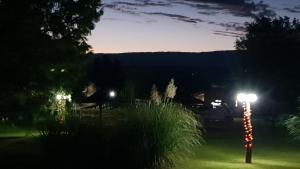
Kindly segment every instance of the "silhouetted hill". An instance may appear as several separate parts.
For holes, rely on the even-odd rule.
[[[160,52],[132,53],[110,54],[95,54],[96,57],[102,57],[104,56],[117,58],[121,62],[123,66],[130,67],[136,66],[137,67],[195,67],[201,67],[206,68],[217,67],[221,67],[225,68],[230,67],[235,67],[239,65],[239,60],[240,60],[239,56],[236,51],[216,51],[214,52],[188,53],[182,52]]]
[[[129,79],[135,83],[138,83],[138,86],[142,86],[146,93],[148,94],[151,88],[152,84],[156,84],[161,91],[163,90],[170,79],[174,77],[176,85],[179,87],[178,94],[181,95],[189,95],[193,92],[201,90],[209,90],[213,85],[224,86],[232,82],[241,69],[240,66],[240,57],[236,51],[218,51],[214,52],[191,53],[179,52],[164,52],[142,53],[132,53],[110,54],[95,54],[94,63],[94,67],[101,67],[96,60],[105,57],[111,59],[111,60],[116,59],[120,62],[121,68],[127,79]],[[93,76],[97,76],[101,73],[94,72]]]

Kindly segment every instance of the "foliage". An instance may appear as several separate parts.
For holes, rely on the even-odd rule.
[[[287,118],[284,122],[285,127],[287,128],[290,135],[294,137],[293,138],[300,141],[300,114],[297,115],[291,115],[288,119]],[[300,97],[298,97],[297,100],[297,110],[299,113],[300,109]]]
[[[155,83],[152,87],[151,91],[150,100],[156,104],[160,104],[162,101],[162,97],[160,95],[158,90],[157,89]]]
[[[26,0],[22,1],[12,0],[0,0],[0,34],[1,40],[0,51],[1,55],[0,70],[1,82],[0,87],[6,90],[0,93],[1,104],[0,111],[10,112],[23,111],[30,108],[29,104],[34,103],[31,105],[37,109],[41,104],[35,100],[42,100],[42,102],[48,99],[46,95],[49,89],[61,86],[65,88],[77,89],[81,79],[83,60],[90,51],[91,47],[87,43],[87,38],[102,13],[102,5],[100,0],[91,0],[87,1],[83,0]]]
[[[280,101],[289,107],[293,107],[295,106],[290,104],[293,103],[300,90],[299,86],[300,82],[298,67],[300,39],[300,22],[296,19],[291,20],[290,18],[286,17],[273,18],[265,17],[257,17],[255,21],[246,25],[246,35],[236,41],[236,48],[242,55],[242,61],[245,73],[243,77],[249,79],[244,79],[253,86],[259,86],[264,91],[268,90],[276,100]]]
[[[55,119],[64,120],[70,108],[71,98],[71,94],[67,93],[65,90],[61,89],[57,90],[52,90],[50,96],[48,104],[49,104],[47,108],[50,112],[50,114],[54,115],[57,118]]]
[[[2,43],[1,48],[1,55],[4,56],[1,67],[5,72],[4,77],[7,83],[17,83],[19,85],[29,87],[38,87],[40,83],[45,84],[65,80],[64,78],[68,77],[69,73],[76,71],[78,65],[74,66],[74,63],[79,63],[81,58],[90,50],[90,46],[86,42],[86,38],[94,27],[94,23],[98,20],[101,13],[99,10],[101,5],[99,0],[86,1],[80,0],[76,1],[46,0],[42,1],[38,0],[15,1],[7,0],[2,0],[0,4],[0,32]],[[17,50],[14,46],[18,46]]]
[[[263,70],[264,73],[271,73],[275,74],[271,77],[277,76],[279,72],[288,73],[288,71],[292,69],[296,70],[296,63],[293,62],[298,60],[298,47],[300,43],[299,37],[300,35],[300,24],[299,20],[295,19],[291,21],[288,17],[271,18],[267,17],[259,17],[254,22],[246,24],[246,32],[245,36],[241,38],[236,41],[236,48],[241,51],[245,51],[244,61],[244,65],[247,71],[259,71]],[[284,59],[283,57],[288,57]]]
[[[161,167],[166,168],[174,164],[174,160],[179,159],[192,152],[194,147],[202,143],[201,126],[194,117],[192,113],[181,105],[174,103],[163,103],[158,105],[146,102],[115,109],[109,111],[103,114],[109,113],[113,118],[103,117],[102,121],[95,119],[85,121],[73,116],[66,118],[65,123],[60,123],[54,119],[48,121],[46,127],[42,130],[43,136],[42,138],[43,148],[50,159],[52,157],[70,159],[78,159],[80,155],[80,160],[73,162],[64,161],[62,165],[70,165],[78,167],[83,164],[83,168],[95,165],[101,165],[101,167],[132,169],[157,168]]]
[[[153,84],[150,95],[150,100],[156,104],[160,104],[163,101],[169,101],[173,99],[174,99],[174,98],[176,94],[177,87],[175,85],[174,79],[171,79],[165,90],[163,100],[162,97],[159,92],[155,84]]]
[[[300,140],[300,114],[296,116],[292,116],[284,122],[286,123],[285,124],[289,132],[289,134],[293,136],[295,138],[293,139]]]
[[[171,79],[169,83],[166,88],[165,93],[165,94],[164,98],[167,99],[173,99],[175,97],[177,88],[174,83],[174,79]]]
[[[87,168],[86,164],[94,165],[94,159],[102,159],[101,166],[109,166],[109,168],[147,169],[154,168],[168,168],[175,164],[174,161],[191,153],[193,149],[203,142],[202,134],[201,130],[202,126],[197,120],[192,112],[179,104],[170,101],[175,96],[177,87],[175,87],[173,79],[166,88],[166,99],[162,102],[150,102],[152,101],[134,103],[110,110],[104,110],[103,117],[92,119],[85,121],[76,116],[72,116],[72,114],[67,114],[66,118],[63,122],[53,116],[46,124],[46,126],[42,131],[42,137],[44,148],[51,157],[56,151],[63,151],[60,153],[71,159],[76,159],[81,154],[89,154],[79,160],[85,164],[83,168]],[[81,163],[71,163],[66,162],[67,165],[75,165],[77,168]],[[155,86],[152,91],[159,95]],[[86,149],[86,144],[88,144],[88,149]]]
[[[124,134],[123,139],[124,143],[126,143],[126,150],[132,159],[129,160],[131,165],[133,161],[137,168],[150,168],[152,167],[157,168],[161,167],[165,168],[170,165],[174,164],[174,160],[183,157],[187,154],[192,152],[193,148],[202,143],[201,126],[195,118],[192,112],[188,110],[181,105],[174,103],[163,103],[159,104],[147,103],[139,103],[139,104],[126,107],[118,110],[119,113],[124,113],[125,120],[120,124],[122,133]]]

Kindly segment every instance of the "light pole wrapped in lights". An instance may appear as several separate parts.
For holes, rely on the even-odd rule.
[[[248,93],[239,93],[237,96],[237,101],[242,103],[243,105],[244,111],[243,122],[245,133],[245,145],[246,151],[245,162],[247,163],[251,163],[252,161],[252,155],[253,137],[253,131],[251,121],[251,103],[256,101],[257,99],[257,98],[256,94]]]

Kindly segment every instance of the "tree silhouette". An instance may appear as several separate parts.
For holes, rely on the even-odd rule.
[[[24,0],[20,1],[16,0],[0,0],[0,52],[1,58],[0,67],[1,89],[4,90],[0,95],[3,104],[0,107],[1,111],[5,104],[11,109],[13,104],[21,102],[13,96],[20,93],[26,98],[33,96],[42,95],[43,91],[55,86],[66,86],[75,85],[81,71],[81,65],[86,55],[91,52],[91,46],[87,44],[87,37],[94,28],[102,13],[102,5],[100,0]],[[8,104],[5,100],[11,100]]]
[[[293,102],[298,94],[300,82],[298,66],[298,61],[300,58],[300,22],[296,19],[291,20],[290,18],[286,17],[273,18],[265,17],[255,18],[255,21],[246,25],[247,27],[245,36],[236,41],[236,48],[241,52],[243,57],[242,60],[244,69],[247,76],[251,81],[255,81],[260,86],[266,90],[270,90],[270,93],[278,99],[282,101]]]

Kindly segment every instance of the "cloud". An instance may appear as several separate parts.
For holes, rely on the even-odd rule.
[[[142,8],[149,7],[168,7],[172,8],[173,4],[178,4],[188,6],[193,8],[197,10],[199,14],[208,15],[215,15],[219,13],[227,13],[235,16],[244,17],[254,17],[258,15],[270,16],[274,16],[275,12],[269,8],[269,6],[262,1],[258,3],[254,3],[253,0],[129,0],[125,1],[121,0],[120,1],[116,1],[108,3],[107,7],[126,13],[130,13],[133,14],[137,13],[137,10]]]
[[[237,37],[241,37],[245,34],[242,33],[239,33],[230,31],[214,31],[215,36],[216,35],[225,36],[239,38]]]
[[[152,15],[156,15],[160,16],[169,17],[169,18],[184,22],[193,23],[203,22],[203,20],[195,18],[192,18],[187,16],[175,14],[172,14],[160,12],[155,12],[149,13],[151,12],[146,12],[143,14]]]
[[[244,32],[245,28],[243,23],[237,23],[231,22],[225,23],[219,22],[216,20],[215,21],[199,19],[204,15],[208,15],[227,14],[240,17],[254,17],[263,15],[266,16],[274,16],[275,12],[271,10],[269,6],[262,1],[255,3],[251,0],[117,0],[109,2],[106,6],[107,7],[120,12],[133,15],[141,15],[158,16],[165,17],[182,22],[194,24],[200,23],[204,22],[204,23],[216,25],[225,28],[226,31],[231,31]],[[184,11],[174,10],[177,12],[168,12],[172,9],[177,9],[175,8],[179,6],[183,6],[191,8],[197,15],[190,16]],[[234,36],[229,33],[214,32],[218,34]],[[155,18],[151,18],[151,22],[155,22]],[[147,20],[144,22],[148,22],[149,18],[144,18]]]
[[[106,4],[109,5],[120,6],[124,5],[122,6],[140,7],[146,7],[153,6],[151,7],[158,6],[170,6],[171,4],[172,3],[168,3],[160,1],[143,0],[134,0],[130,2],[126,1],[116,1],[109,3]]]
[[[237,31],[238,31],[242,32],[246,30],[245,26],[243,24],[231,22],[229,23],[218,23],[217,25],[221,26],[226,28],[226,30]]]
[[[125,3],[125,5],[121,3],[122,4],[113,3],[111,4],[105,4],[104,6],[105,8],[109,8],[116,11],[120,11],[118,12],[134,15],[139,15],[140,13],[139,11],[138,13],[138,8],[133,7],[129,5],[126,5]]]
[[[170,0],[167,4],[167,2],[159,1],[143,0],[136,0],[136,1],[141,3],[142,4],[146,6],[171,6],[171,2]]]
[[[141,8],[148,7],[157,7],[159,6],[164,7],[172,5],[170,4],[172,3],[161,2],[163,1],[151,0],[132,0],[130,1],[115,1],[104,4],[105,7],[117,11],[127,14],[135,15],[139,15],[143,12],[140,11]]]
[[[244,17],[254,17],[258,15],[270,16],[274,16],[275,14],[276,13],[272,10],[268,8],[270,7],[262,1],[258,2],[260,3],[255,3],[251,0],[177,0],[176,3],[178,3],[191,6],[192,7],[198,9],[200,14],[210,15],[214,15],[221,12],[225,12],[231,14],[235,16]]]
[[[299,5],[297,6],[296,6],[292,8],[285,8],[283,9],[291,13],[300,13],[300,5]]]

